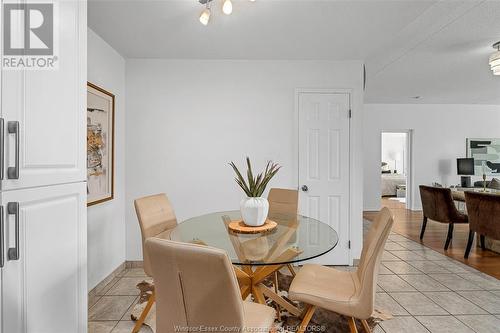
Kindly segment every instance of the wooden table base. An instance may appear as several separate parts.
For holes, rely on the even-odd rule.
[[[296,229],[291,228],[277,239],[269,250],[264,262],[282,262],[286,264],[276,264],[253,266],[251,264],[245,265],[233,266],[235,270],[243,300],[244,300],[251,294],[255,302],[262,304],[266,304],[266,297],[272,300],[280,306],[286,309],[295,316],[301,316],[301,311],[296,307],[278,295],[276,291],[269,288],[262,283],[266,278],[272,275],[284,266],[288,266],[293,275],[295,272],[292,266],[286,263],[304,252],[298,248],[292,247],[287,249],[283,252],[281,252],[286,246],[290,238],[295,235]],[[241,243],[239,238],[236,235],[229,233],[229,237],[236,254],[241,262],[248,261],[242,250],[245,245]],[[231,219],[227,216],[223,216],[222,220],[228,230]],[[296,221],[291,224],[297,224]]]
[[[296,316],[300,316],[301,312],[299,309],[284,299],[273,290],[262,283],[266,278],[272,275],[287,264],[275,264],[277,265],[261,266],[256,266],[256,268],[248,265],[240,266],[241,267],[234,266],[243,299],[245,299],[251,294],[256,302],[264,305],[266,301],[266,297],[272,300],[280,306],[288,310],[292,314]],[[283,253],[276,261],[279,262],[285,262],[295,257],[301,253],[298,249],[290,248]]]

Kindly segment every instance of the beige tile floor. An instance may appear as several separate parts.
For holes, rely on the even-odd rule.
[[[428,332],[439,333],[443,332],[464,333],[500,333],[500,281],[399,235],[392,233],[387,243],[379,272],[380,274],[375,302],[377,308],[386,310],[392,314],[395,318],[381,323],[374,331],[380,333],[413,333]],[[135,285],[146,277],[141,268],[126,269],[89,302],[89,333],[130,333],[133,326],[130,316],[131,309],[138,300],[138,291]],[[152,333],[149,328],[143,327],[141,333]]]

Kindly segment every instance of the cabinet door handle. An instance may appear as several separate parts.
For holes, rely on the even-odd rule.
[[[5,245],[4,240],[4,215],[3,206],[0,206],[0,268],[4,267],[4,249]]]
[[[7,178],[10,179],[19,179],[19,172],[20,140],[20,130],[19,121],[8,121],[7,124],[8,133],[10,134],[14,134],[15,136],[15,163],[14,167],[8,167],[7,172]]]
[[[0,180],[3,180],[4,178],[4,156],[5,152],[4,148],[5,136],[4,123],[4,119],[2,118],[0,118]]]
[[[19,232],[20,234],[19,225],[19,203],[17,202],[9,202],[7,205],[7,214],[10,215],[14,215],[15,217],[15,247],[13,248],[9,248],[8,253],[8,260],[19,260],[20,255],[19,250],[19,239],[20,237]]]

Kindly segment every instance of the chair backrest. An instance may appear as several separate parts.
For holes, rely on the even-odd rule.
[[[154,238],[149,238],[146,242],[146,250],[151,258],[153,277],[155,284],[157,311],[157,332],[165,333],[180,331],[174,328],[179,327],[227,327],[236,328],[235,331],[239,331],[243,328],[244,322],[243,306],[240,291],[234,270],[229,259],[224,251],[211,247]]]
[[[144,247],[145,241],[147,238],[156,236],[165,231],[174,228],[177,224],[177,220],[174,211],[166,194],[163,193],[136,199],[134,203],[135,208],[141,231],[143,252],[143,262],[145,273],[151,277],[151,270],[150,261],[147,252]]]
[[[296,217],[298,209],[298,191],[289,189],[272,188],[269,193],[268,197],[269,207],[269,211],[268,216],[272,219],[273,217],[277,219],[281,217],[285,218]]]
[[[466,191],[465,194],[466,203],[469,221],[469,225],[470,229],[482,235],[498,240],[500,240],[500,195],[494,194]]]
[[[419,185],[424,216],[432,220],[439,222],[448,223],[453,222],[458,214],[458,212],[454,204],[450,188],[443,188]]]
[[[378,270],[385,245],[393,224],[393,219],[391,211],[387,208],[383,208],[372,223],[368,234],[365,238],[359,265],[357,270],[357,274],[360,285],[358,290],[359,304],[363,304],[362,308],[357,309],[358,318],[367,318],[372,315],[378,276]]]

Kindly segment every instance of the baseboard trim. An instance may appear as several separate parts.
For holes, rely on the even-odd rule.
[[[91,290],[88,293],[89,300],[89,304],[91,304],[90,299],[95,297],[99,295],[110,282],[115,278],[121,275],[126,268],[126,263],[124,262],[121,264],[106,277],[100,282]]]
[[[143,261],[141,260],[137,261],[127,261],[126,260],[125,265],[127,269],[134,268],[143,268]]]
[[[126,261],[121,264],[107,276],[92,289],[88,292],[89,298],[97,295],[115,278],[120,277],[125,269],[136,268],[143,268],[143,260],[139,261]]]

